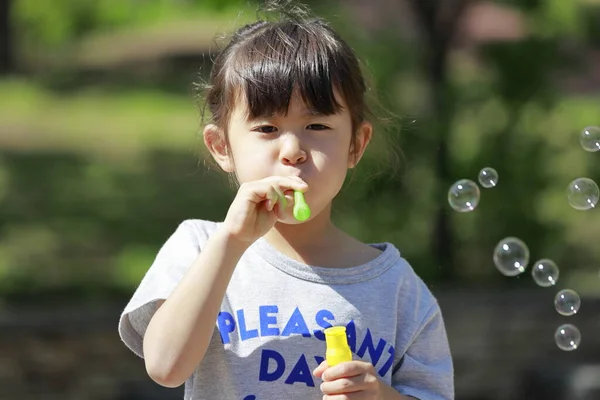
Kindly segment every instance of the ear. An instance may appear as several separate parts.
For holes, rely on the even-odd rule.
[[[225,135],[222,129],[213,124],[209,124],[205,126],[203,133],[204,143],[214,159],[221,168],[224,171],[228,173],[234,172],[234,164],[227,144],[225,139]]]
[[[358,128],[355,136],[354,141],[351,145],[350,152],[350,156],[348,162],[348,168],[354,168],[358,163],[362,157],[372,137],[373,131],[373,127],[371,123],[367,121],[363,121]]]

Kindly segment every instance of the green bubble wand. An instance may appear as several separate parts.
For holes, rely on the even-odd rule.
[[[306,201],[303,193],[299,191],[294,191],[294,200],[293,215],[295,219],[301,222],[305,221],[309,219],[311,215],[311,211]]]

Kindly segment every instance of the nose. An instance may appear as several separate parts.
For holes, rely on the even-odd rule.
[[[303,148],[298,137],[292,134],[289,134],[282,138],[283,143],[282,144],[280,152],[280,158],[281,162],[285,165],[293,165],[302,163],[306,161],[307,157],[307,153]]]

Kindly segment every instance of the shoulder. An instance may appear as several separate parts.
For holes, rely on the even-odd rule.
[[[409,290],[431,295],[431,293],[425,283],[418,274],[411,264],[402,254],[394,244],[387,242],[375,244],[375,247],[383,251],[383,253],[391,263],[390,272],[399,278],[400,289]]]
[[[396,253],[395,261],[389,271],[394,278],[396,285],[398,305],[398,309],[400,313],[411,312],[415,318],[425,318],[428,313],[437,306],[437,300],[427,285],[419,275],[407,259],[403,257],[398,249],[392,243],[385,243],[384,246],[390,246],[392,251]]]
[[[188,219],[181,222],[171,233],[167,240],[163,244],[157,256],[157,261],[164,258],[179,259],[186,259],[195,257],[199,251],[203,248],[208,239],[219,227],[220,223],[211,221],[196,219]]]
[[[203,244],[212,234],[216,232],[222,223],[218,222],[200,219],[186,219],[180,223],[176,231],[189,236],[196,238],[199,244]]]

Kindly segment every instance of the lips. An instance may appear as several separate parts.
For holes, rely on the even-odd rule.
[[[301,178],[303,180],[305,180],[305,176],[306,174],[302,171],[298,169],[292,169],[286,172],[283,172],[282,176],[289,176]]]

